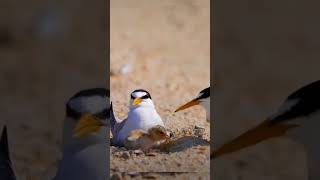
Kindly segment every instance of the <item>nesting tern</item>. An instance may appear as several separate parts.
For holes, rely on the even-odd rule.
[[[209,123],[210,121],[210,87],[206,88],[201,91],[200,92],[198,96],[187,103],[181,106],[174,111],[177,112],[188,108],[196,105],[200,105],[205,109],[206,113],[206,118]]]
[[[123,146],[123,143],[131,131],[138,129],[145,131],[147,131],[151,128],[155,126],[159,125],[164,127],[164,123],[159,115],[156,110],[150,94],[149,92],[143,89],[138,89],[133,91],[130,95],[130,99],[129,112],[127,118],[121,121],[116,118],[113,111],[113,106],[111,105],[110,109],[110,113],[111,129],[113,136],[113,144],[119,146]]]
[[[226,143],[213,152],[211,159],[217,158],[223,155],[238,151],[244,148],[252,146],[267,139],[283,136],[291,138],[304,145],[307,155],[307,164],[309,180],[315,180],[320,179],[320,173],[319,169],[320,163],[320,143],[318,138],[320,134],[319,132],[320,114],[320,82],[319,80],[301,88],[289,95],[286,99],[280,106],[277,111],[267,118],[266,120],[232,140]]]

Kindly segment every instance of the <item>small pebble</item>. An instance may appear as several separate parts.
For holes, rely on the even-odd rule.
[[[147,179],[155,179],[159,178],[159,176],[155,174],[145,174],[143,177]]]
[[[130,65],[126,64],[122,66],[120,70],[120,72],[122,75],[126,75],[126,74],[130,73],[130,68],[131,70]]]
[[[125,159],[129,159],[130,157],[130,153],[127,151],[125,151],[123,152],[121,157]]]
[[[140,176],[138,175],[141,173],[138,172],[128,172],[128,175],[132,177]]]
[[[123,177],[119,174],[118,173],[114,174],[111,178],[111,180],[123,180]]]
[[[157,156],[158,153],[152,152],[150,152],[145,155],[147,156],[154,156],[152,157]]]
[[[143,151],[138,149],[139,150],[134,150],[133,153],[137,155],[141,155],[145,153]]]

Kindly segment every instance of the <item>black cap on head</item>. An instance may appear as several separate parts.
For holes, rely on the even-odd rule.
[[[136,89],[138,90],[134,90],[131,94],[131,99],[132,99],[136,98],[132,95],[137,92],[142,92],[146,93],[146,95],[140,98],[143,99],[148,99],[146,98],[152,99],[150,93],[147,91],[143,89]]]
[[[287,120],[310,115],[314,113],[315,112],[320,110],[320,82],[319,80],[315,82],[314,82],[303,87],[297,90],[287,97],[287,98],[284,103],[294,102],[288,110],[272,118],[271,121],[274,123],[285,121]]]
[[[197,100],[204,99],[210,97],[210,87],[203,89],[200,93],[199,92],[200,96],[196,98]]]
[[[101,88],[91,88],[93,89],[88,89],[82,90],[80,91],[70,98],[70,100],[78,97],[93,96],[110,97],[110,91],[109,89]]]
[[[81,117],[82,113],[77,111],[74,109],[72,109],[69,103],[74,99],[82,97],[99,96],[103,98],[106,97],[104,98],[110,97],[110,91],[109,89],[101,88],[91,88],[93,89],[88,89],[82,90],[78,92],[73,96],[71,97],[66,105],[66,114],[68,117],[72,117],[74,119],[78,119]],[[108,115],[108,110],[106,109],[102,110],[104,111],[99,112],[96,114],[94,115],[102,119],[106,118]],[[107,105],[107,102],[106,103]]]

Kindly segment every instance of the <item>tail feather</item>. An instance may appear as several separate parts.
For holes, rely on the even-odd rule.
[[[115,128],[117,123],[118,123],[116,118],[114,114],[113,107],[113,105],[111,101],[110,110],[110,121],[112,134],[115,135],[115,129],[117,128]]]
[[[112,143],[117,146],[122,146],[121,143],[122,142],[117,142],[116,138],[118,135],[118,134],[123,127],[127,119],[121,120],[123,121],[118,120],[118,119],[115,115],[113,110],[113,106],[111,101],[110,110],[110,118],[111,130],[113,137]]]

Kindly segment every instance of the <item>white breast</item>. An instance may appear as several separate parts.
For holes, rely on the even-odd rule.
[[[199,104],[205,109],[206,113],[206,118],[209,123],[210,121],[210,97],[206,99]]]
[[[126,122],[122,129],[120,131],[116,141],[119,142],[123,142],[124,140],[132,130],[138,129],[142,129],[146,131],[147,131],[152,127],[158,125],[164,126],[163,121],[154,108],[150,107],[139,107],[133,109],[128,113],[128,117]]]
[[[295,123],[300,125],[300,126],[289,131],[286,135],[301,144],[304,145],[307,156],[309,176],[315,179],[319,179],[320,177],[320,172],[318,168],[319,168],[320,164],[320,142],[318,138],[320,134],[319,128],[320,124],[320,114],[319,112],[312,115],[308,116],[304,118],[300,118],[292,120],[288,120],[288,123]]]
[[[99,180],[103,180],[107,179],[107,167],[108,165],[107,160],[106,147],[105,143],[103,144],[98,144],[90,146],[74,154],[64,154],[64,156],[60,163],[58,171],[56,176],[53,180],[63,180],[70,179],[85,180],[92,179]]]

